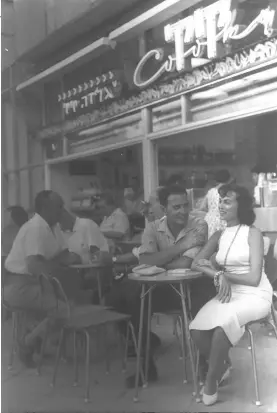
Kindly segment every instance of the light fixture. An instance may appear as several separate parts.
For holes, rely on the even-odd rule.
[[[10,49],[6,48],[5,47],[5,51],[8,51]]]

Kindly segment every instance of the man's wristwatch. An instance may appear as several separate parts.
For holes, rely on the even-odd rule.
[[[224,271],[222,270],[218,271],[217,271],[214,276],[214,284],[216,288],[219,288],[220,284],[220,276],[224,274]]]
[[[115,263],[117,262],[117,257],[115,256],[112,257],[112,262]]]

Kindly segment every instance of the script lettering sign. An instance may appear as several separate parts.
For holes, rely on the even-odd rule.
[[[271,37],[276,31],[274,27],[276,15],[276,10],[270,7],[260,11],[257,17],[247,26],[243,25],[235,24],[238,13],[233,0],[221,0],[204,8],[196,10],[193,15],[187,17],[175,23],[165,26],[164,31],[164,35],[165,41],[174,43],[175,54],[165,58],[163,49],[155,49],[151,50],[141,59],[136,68],[134,73],[133,80],[135,85],[140,88],[146,88],[156,81],[166,72],[179,72],[191,70],[191,58],[202,58],[205,54],[209,61],[218,57],[218,48],[220,40],[224,44],[233,40],[240,40],[245,38],[251,34],[258,26],[262,25],[265,37]],[[143,71],[146,63],[153,59],[161,63],[160,68],[151,76],[143,80]]]

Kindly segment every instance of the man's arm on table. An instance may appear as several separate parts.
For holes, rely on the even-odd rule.
[[[187,248],[184,252],[182,257],[173,260],[173,261],[166,265],[166,269],[190,268],[194,258],[200,251],[207,241],[208,237],[208,228],[207,224],[204,220],[199,222],[193,231],[189,232],[187,236],[183,239],[187,246]]]
[[[198,225],[176,244],[164,251],[159,252],[156,239],[155,231],[152,226],[148,226],[145,230],[143,235],[140,259],[140,263],[150,265],[163,266],[169,269],[186,268],[190,268],[193,259],[206,242],[208,233],[208,228],[205,221],[201,221]],[[179,257],[181,253],[183,256]]]
[[[142,238],[142,244],[140,248],[140,256],[139,260],[141,264],[153,265],[160,266],[164,266],[178,256],[182,252],[180,246],[181,245],[176,244],[163,251],[159,251],[158,248],[156,233],[155,227],[155,223],[146,226]]]

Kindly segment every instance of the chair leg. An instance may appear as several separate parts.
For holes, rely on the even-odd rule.
[[[128,352],[129,346],[130,330],[129,325],[127,322],[126,331],[126,336],[125,341],[121,335],[119,330],[118,329],[118,333],[119,339],[121,352],[122,358],[122,372],[125,373],[127,368]]]
[[[90,334],[85,330],[84,332],[86,340],[86,359],[85,363],[86,363],[85,369],[86,373],[86,381],[85,400],[84,398],[85,403],[89,403],[90,401]]]
[[[45,332],[43,338],[39,360],[37,368],[37,374],[40,375],[41,373],[42,362],[43,362],[45,351],[46,346],[48,337],[49,325],[48,323],[46,326]]]
[[[246,329],[248,332],[250,340],[251,351],[253,370],[254,376],[255,390],[255,394],[256,398],[255,403],[256,406],[261,406],[261,404],[259,390],[258,378],[257,371],[256,357],[255,350],[254,339],[253,334],[250,328],[247,327]]]
[[[78,365],[77,342],[77,333],[75,330],[73,333],[73,349],[74,367],[74,380],[73,385],[75,388],[78,384]]]
[[[61,358],[62,348],[64,340],[64,329],[62,328],[60,335],[59,343],[57,351],[56,356],[55,364],[53,374],[52,381],[50,385],[53,387],[55,386],[57,373],[59,364]]]
[[[14,312],[12,312],[12,342],[9,357],[8,370],[12,370],[13,367],[14,357],[17,341],[16,332],[17,334],[17,325],[16,327],[17,321],[17,314]]]
[[[105,352],[106,350],[106,355],[105,359],[106,365],[106,375],[109,375],[110,371],[111,360],[110,359],[110,349],[109,345],[108,334],[107,330],[108,326],[103,326],[104,330],[104,334],[106,347]]]

